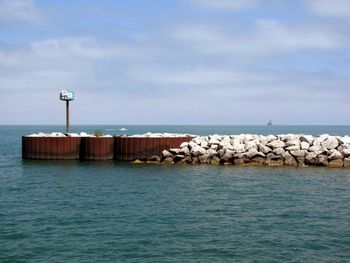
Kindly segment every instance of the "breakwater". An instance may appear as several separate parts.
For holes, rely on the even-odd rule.
[[[284,166],[305,166],[309,165],[326,166],[334,168],[350,167],[350,137],[332,136],[326,134],[318,136],[290,134],[284,135],[270,135],[266,136],[246,134],[226,136],[216,135],[194,137],[190,142],[183,142],[179,148],[167,149],[162,152],[162,161],[168,163],[218,164],[253,165]]]
[[[318,136],[293,134],[271,135],[266,136],[262,135],[243,134],[239,135],[218,135],[200,136],[181,134],[147,134],[128,136],[113,136],[109,135],[98,137],[84,133],[79,135],[75,134],[66,135],[56,133],[43,136],[43,134],[26,136],[22,136],[22,155],[24,159],[69,159],[92,160],[117,160],[141,162],[177,163],[192,164],[218,164],[284,166],[305,166],[312,165],[338,168],[343,167],[350,167],[350,136],[331,136],[327,134]]]

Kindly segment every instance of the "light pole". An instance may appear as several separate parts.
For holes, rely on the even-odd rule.
[[[74,92],[66,90],[64,90],[60,92],[60,100],[65,101],[66,101],[66,133],[70,132],[69,131],[69,101],[75,100],[74,99]]]

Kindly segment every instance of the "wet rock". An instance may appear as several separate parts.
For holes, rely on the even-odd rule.
[[[221,160],[224,162],[228,162],[232,160],[233,156],[233,152],[229,151],[224,152],[226,153],[221,157]]]
[[[180,163],[188,164],[192,163],[192,159],[191,156],[186,156],[180,160]]]
[[[173,160],[174,162],[178,162],[179,161],[185,157],[184,155],[179,154],[174,156],[173,155]]]
[[[162,152],[162,156],[165,158],[172,157],[172,153],[168,152],[170,151],[164,150]]]
[[[316,163],[316,159],[317,155],[313,152],[309,153],[305,156],[305,163],[307,164],[314,165]]]
[[[266,161],[264,157],[255,157],[251,159],[251,164],[253,165],[257,165],[261,166],[266,164]]]
[[[215,156],[213,156],[210,161],[211,164],[218,165],[220,164],[220,161],[219,157]]]
[[[270,166],[283,166],[283,160],[280,159],[278,160],[267,159],[266,162],[267,165]]]
[[[245,159],[243,158],[238,158],[234,159],[234,164],[237,165],[243,165],[245,163]]]
[[[207,154],[205,154],[200,156],[199,155],[199,160],[201,164],[210,164],[211,157]]]
[[[281,156],[271,153],[270,152],[267,156],[268,159],[275,160],[280,160],[281,158]]]
[[[195,164],[200,164],[200,162],[199,157],[193,157],[192,159],[192,163]]]
[[[337,159],[333,160],[328,163],[328,167],[333,168],[342,168],[343,166],[344,165],[342,160],[340,159]]]
[[[163,162],[164,163],[169,164],[173,164],[174,162],[172,158],[173,157],[168,157],[164,159]]]
[[[322,155],[318,155],[316,159],[316,163],[314,164],[321,166],[327,166],[328,164],[328,156],[324,155],[320,154]]]
[[[304,167],[305,165],[305,158],[303,157],[298,157],[296,158],[298,165],[299,166]]]
[[[155,162],[160,162],[161,160],[160,156],[156,155],[152,155],[154,156],[151,156],[150,161]]]
[[[329,157],[327,158],[330,160],[343,159],[343,157],[342,153],[334,149],[333,149],[329,152],[331,153]]]
[[[289,153],[287,151],[284,156],[284,165],[289,166],[297,166],[298,164],[294,157]]]
[[[344,167],[346,168],[350,168],[350,158],[345,158],[343,162]]]

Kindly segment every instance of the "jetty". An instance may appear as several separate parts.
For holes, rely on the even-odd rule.
[[[123,136],[95,136],[84,133],[78,134],[69,134],[54,133],[50,134],[33,134],[22,137],[22,158],[27,159],[56,160],[112,160],[144,162],[155,162],[173,164],[177,163],[184,164],[243,165],[278,166],[325,166],[335,168],[350,168],[350,136],[332,136],[325,134],[317,136],[297,134],[265,135],[244,134],[236,135],[217,135],[199,136],[187,134],[179,134],[161,133],[155,134],[149,133],[141,135]]]

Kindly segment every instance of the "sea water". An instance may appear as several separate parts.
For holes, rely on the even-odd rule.
[[[195,165],[132,164],[127,162],[29,161],[21,159],[21,135],[37,132],[63,131],[63,126],[0,126],[0,262],[349,262],[350,254],[350,170],[314,167],[302,168],[286,168]],[[247,133],[266,134],[293,133],[346,135],[350,133],[349,127],[343,126],[184,126],[104,126],[72,126],[74,132],[99,130],[108,134],[158,132],[175,132],[201,134],[232,134]],[[118,131],[123,127],[128,131]]]

